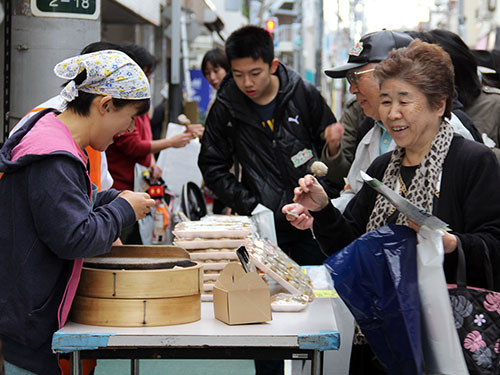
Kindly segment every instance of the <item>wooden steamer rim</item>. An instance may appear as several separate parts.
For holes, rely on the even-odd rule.
[[[152,326],[159,326],[190,323],[201,319],[201,294],[186,296],[165,298],[143,299],[113,299],[76,296],[73,302],[72,315],[72,321],[83,324],[101,326],[114,326],[129,327]]]
[[[175,246],[122,245],[113,247],[109,253],[85,260],[77,293],[72,307],[71,318],[74,322],[102,326],[122,326],[126,327],[171,325],[192,322],[201,319],[201,292],[203,288],[203,265],[191,262],[188,251]],[[187,267],[173,268],[175,264],[188,265]],[[159,269],[152,269],[155,265],[159,265]],[[141,265],[141,259],[146,260]],[[101,268],[110,265],[110,268]]]

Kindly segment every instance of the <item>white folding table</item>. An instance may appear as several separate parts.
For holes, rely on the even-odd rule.
[[[297,370],[303,360],[311,360],[311,374],[318,375],[322,373],[323,351],[328,350],[338,350],[340,345],[340,337],[330,297],[315,299],[303,312],[273,312],[273,320],[267,323],[230,326],[215,319],[212,303],[202,302],[201,319],[196,322],[178,325],[154,327],[136,327],[132,328],[91,326],[69,322],[53,335],[52,350],[58,353],[70,353],[72,374],[80,375],[80,359],[88,358],[105,359],[117,358],[138,359],[292,359],[292,370]]]

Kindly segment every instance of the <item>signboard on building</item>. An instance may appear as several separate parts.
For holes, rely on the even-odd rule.
[[[99,18],[101,7],[101,0],[31,0],[31,10],[34,16],[45,17],[73,18],[88,19],[94,20]]]
[[[215,90],[210,86],[209,82],[205,79],[203,74],[200,69],[190,69],[191,84],[193,91],[193,95],[192,100],[198,102],[198,109],[201,119],[205,119],[208,112],[208,108],[210,101],[215,94]]]

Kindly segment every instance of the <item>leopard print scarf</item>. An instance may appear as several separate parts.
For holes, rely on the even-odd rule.
[[[434,139],[430,149],[417,169],[415,175],[410,184],[406,197],[409,201],[428,212],[432,212],[433,204],[433,199],[442,170],[443,163],[448,152],[453,136],[453,128],[448,122],[444,121],[441,125]],[[366,227],[367,232],[372,231],[386,224],[393,208],[392,204],[385,198],[378,193],[374,208],[371,214]],[[384,173],[382,181],[385,184],[392,190],[396,190],[401,165],[405,152],[404,148],[397,146],[391,155],[391,159]],[[399,213],[395,224],[406,225],[407,218]]]

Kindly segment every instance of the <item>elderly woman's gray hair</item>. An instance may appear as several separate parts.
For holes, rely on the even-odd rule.
[[[387,58],[377,65],[375,69],[374,76],[378,80],[379,86],[385,81],[389,79],[398,79],[406,82],[418,88],[426,97],[430,107],[434,108],[438,107],[443,98],[446,102],[444,117],[449,118],[451,117],[452,104],[454,95],[454,69],[449,55],[438,45],[426,43],[416,39],[407,47],[394,50],[389,54]]]

